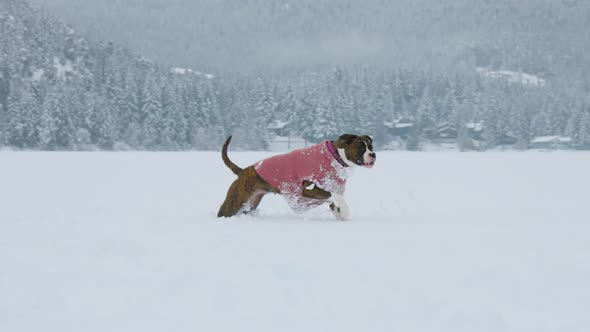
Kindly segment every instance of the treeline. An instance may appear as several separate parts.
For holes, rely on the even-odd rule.
[[[357,70],[338,69],[328,73],[308,75],[292,80],[262,77],[253,80],[233,77],[207,79],[200,77],[181,77],[158,70],[137,67],[135,72],[126,71],[107,57],[103,67],[98,66],[105,76],[88,86],[76,78],[60,81],[49,87],[40,82],[20,82],[23,86],[15,86],[8,98],[7,125],[3,134],[4,144],[19,148],[41,149],[114,148],[161,150],[200,149],[218,149],[223,139],[230,134],[237,135],[236,146],[246,149],[265,149],[269,135],[268,126],[273,120],[289,121],[292,133],[313,142],[335,137],[344,132],[370,133],[381,146],[393,139],[384,123],[404,117],[413,119],[413,127],[405,141],[407,149],[420,149],[421,144],[430,141],[426,132],[444,122],[453,123],[459,134],[457,141],[463,149],[472,149],[473,143],[467,135],[467,123],[480,123],[484,125],[482,148],[494,148],[506,134],[517,139],[516,147],[526,149],[533,137],[550,135],[569,136],[575,145],[590,146],[590,110],[586,101],[579,96],[553,90],[547,87],[529,87],[484,79],[473,76],[449,78],[426,72],[404,71],[386,73]]]

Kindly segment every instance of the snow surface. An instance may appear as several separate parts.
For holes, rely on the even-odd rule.
[[[374,169],[357,169],[349,180],[345,197],[351,209],[351,222],[336,222],[326,206],[299,216],[291,212],[279,195],[264,198],[258,215],[219,220],[214,216],[234,175],[224,167],[217,152],[164,153],[69,153],[1,152],[0,163],[0,331],[142,331],[532,331],[590,331],[590,230],[588,203],[590,154],[573,152],[531,153],[441,153],[379,152]],[[230,158],[243,167],[269,155],[265,153],[230,152]]]

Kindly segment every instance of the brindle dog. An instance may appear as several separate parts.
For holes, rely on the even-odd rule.
[[[280,193],[280,190],[263,179],[257,172],[253,164],[243,169],[232,162],[227,155],[227,150],[232,138],[230,135],[222,147],[222,158],[226,166],[232,170],[238,177],[231,185],[227,193],[226,198],[219,210],[218,217],[230,217],[241,211],[248,212],[256,209],[264,195],[268,193]],[[372,139],[366,135],[359,136],[350,134],[344,134],[331,144],[337,152],[335,158],[340,157],[340,162],[346,164],[343,166],[360,166],[371,168],[374,164],[376,156],[373,150]],[[340,194],[321,189],[317,184],[310,181],[305,180],[300,183],[301,195],[306,198],[327,202],[338,219],[344,220],[348,218],[348,206]],[[314,163],[314,160],[309,160],[309,163]]]

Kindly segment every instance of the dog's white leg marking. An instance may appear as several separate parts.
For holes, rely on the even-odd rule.
[[[349,220],[350,215],[348,206],[342,195],[332,193],[330,198],[329,199],[334,205],[334,209],[332,209],[332,211],[337,219],[343,221]]]

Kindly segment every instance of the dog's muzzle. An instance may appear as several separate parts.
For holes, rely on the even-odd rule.
[[[376,154],[373,152],[371,152],[368,157],[365,161],[362,167],[371,168],[374,166],[376,159]]]

